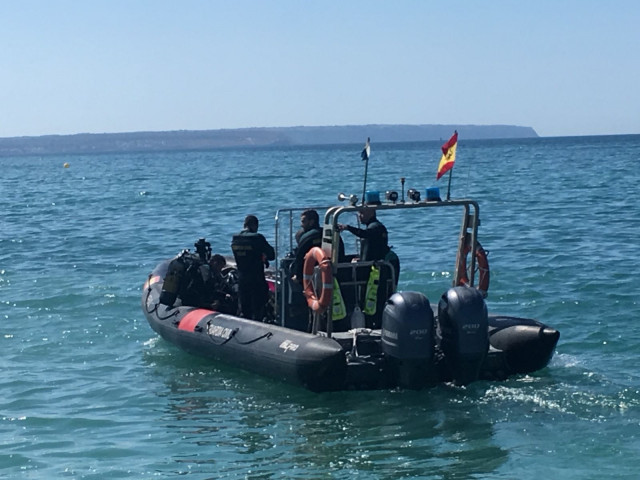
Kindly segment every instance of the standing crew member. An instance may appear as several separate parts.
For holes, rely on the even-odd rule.
[[[360,260],[364,261],[385,260],[390,262],[394,269],[395,273],[395,282],[397,286],[400,272],[400,265],[398,257],[395,253],[388,245],[388,233],[386,227],[377,219],[375,209],[365,205],[359,210],[359,218],[362,224],[366,225],[366,229],[357,228],[349,225],[339,224],[337,228],[341,231],[347,230],[362,239],[361,244]]]
[[[366,261],[383,260],[389,251],[388,242],[388,235],[386,227],[377,219],[375,209],[369,206],[363,206],[359,212],[359,219],[366,227],[365,229],[354,227],[349,225],[339,224],[337,228],[341,231],[347,230],[358,237],[362,239],[361,244],[360,261]]]
[[[302,212],[300,219],[302,234],[298,241],[298,245],[295,251],[295,258],[291,268],[293,275],[292,280],[299,282],[302,280],[305,256],[312,247],[320,247],[322,243],[322,230],[319,225],[319,217],[317,211],[312,209],[308,209]]]
[[[238,272],[240,310],[243,317],[258,320],[263,320],[269,293],[264,274],[264,267],[268,264],[268,260],[275,260],[275,249],[269,244],[263,235],[257,233],[259,224],[257,217],[249,214],[244,220],[244,230],[233,236],[231,247],[236,261]]]
[[[312,247],[322,247],[322,229],[319,224],[319,216],[316,210],[312,209],[308,209],[302,212],[300,220],[302,226],[296,234],[298,245],[294,251],[295,257],[291,267],[292,279],[297,282],[302,282],[303,270],[306,255]],[[338,263],[346,262],[344,243],[340,237],[338,249]]]
[[[388,233],[386,227],[376,218],[376,209],[365,205],[359,211],[359,219],[366,227],[364,229],[342,224],[337,225],[340,231],[347,230],[361,239],[360,261],[371,261],[386,260],[390,262],[394,270],[396,284],[399,274],[399,259],[392,251],[388,245]],[[378,295],[378,285],[387,285],[388,274],[386,270],[373,265],[368,280],[365,293],[365,303],[363,311],[367,317],[367,328],[379,328],[381,323],[382,310],[389,293],[385,287],[382,295]]]

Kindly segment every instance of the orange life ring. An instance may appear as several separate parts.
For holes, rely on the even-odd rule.
[[[328,308],[332,301],[333,279],[330,257],[319,247],[312,247],[305,256],[303,271],[303,285],[304,293],[307,298],[307,305],[315,312],[322,313]],[[321,275],[322,287],[319,298],[316,294],[312,281],[314,270],[317,265],[319,266]]]
[[[476,255],[477,271],[479,271],[479,278],[477,288],[486,294],[489,288],[490,278],[490,270],[486,252],[478,241],[476,243]],[[467,285],[470,283],[467,273],[467,256],[471,250],[470,242],[468,242],[464,250],[461,258],[459,272],[460,270],[458,285]],[[476,273],[474,271],[472,275]]]

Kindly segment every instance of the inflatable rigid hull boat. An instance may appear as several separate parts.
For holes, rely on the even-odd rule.
[[[263,322],[242,318],[237,313],[237,273],[231,256],[221,276],[230,302],[223,307],[207,298],[199,302],[199,294],[186,293],[185,286],[208,285],[210,252],[201,247],[209,244],[202,239],[196,245],[197,254],[186,250],[176,257],[161,262],[148,277],[142,291],[142,309],[150,325],[159,335],[187,352],[320,392],[324,391],[402,388],[420,389],[444,382],[465,385],[477,380],[503,380],[512,375],[533,373],[547,366],[553,355],[560,333],[536,320],[488,313],[485,300],[489,283],[489,268],[485,253],[476,238],[479,221],[477,204],[470,199],[377,205],[376,209],[397,211],[446,207],[462,207],[463,217],[453,283],[433,305],[422,292],[397,291],[394,265],[389,261],[361,262],[356,258],[344,263],[338,256],[339,233],[337,217],[346,212],[357,212],[359,207],[354,204],[326,208],[321,245],[312,248],[305,257],[305,271],[313,272],[306,281],[302,292],[291,280],[291,255],[282,255],[283,246],[276,243],[276,267],[266,273],[271,297]],[[373,264],[382,271],[376,302],[379,307],[375,313],[364,316],[360,310],[362,299],[358,293],[367,287]],[[293,249],[292,219],[304,208],[278,210],[276,217],[276,240],[289,222],[290,243],[287,253]],[[335,294],[338,289],[342,292],[342,317],[336,321]],[[189,273],[197,275],[197,282],[189,279]]]

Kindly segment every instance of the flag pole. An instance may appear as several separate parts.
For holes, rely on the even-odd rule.
[[[363,185],[363,192],[361,200],[361,204],[364,205],[365,201],[366,187],[367,179],[368,163],[370,152],[370,137],[368,137],[364,148],[361,154],[361,157],[365,162],[364,178]]]
[[[450,201],[450,193],[452,177],[452,171],[454,166],[455,160],[458,137],[458,133],[455,129],[453,136],[441,147],[442,151],[442,155],[438,167],[438,171],[436,176],[436,180],[439,180],[441,176],[448,171],[449,173],[447,192],[446,200]]]
[[[365,160],[364,180],[363,185],[363,191],[361,201],[362,205],[364,205],[366,189],[367,178],[368,162],[368,158],[366,159]]]

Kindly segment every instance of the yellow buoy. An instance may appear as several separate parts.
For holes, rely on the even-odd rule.
[[[69,166],[70,166],[68,162],[65,162],[63,165],[64,168],[69,168]]]

